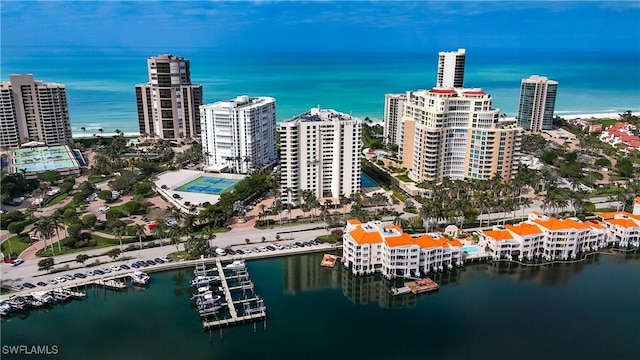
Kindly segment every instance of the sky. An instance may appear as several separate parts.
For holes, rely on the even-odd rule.
[[[445,1],[313,1],[301,2],[279,1],[137,1],[131,2],[109,1],[21,1],[3,0],[0,12],[1,48],[3,52],[16,47],[136,47],[173,49],[199,47],[241,52],[367,52],[416,53],[461,47],[477,51],[499,49],[537,51],[578,50],[640,53],[640,1],[599,2],[591,1]]]

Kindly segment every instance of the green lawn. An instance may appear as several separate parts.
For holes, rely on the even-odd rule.
[[[91,234],[91,239],[97,241],[96,245],[91,247],[73,248],[68,248],[62,245],[62,251],[58,251],[58,244],[53,244],[54,251],[53,254],[54,256],[61,255],[72,253],[76,253],[83,252],[90,250],[114,246],[119,244],[118,240],[114,239],[109,239],[101,237],[97,235]],[[52,254],[50,244],[47,249],[48,250],[42,249],[35,254],[40,257],[51,256]],[[123,237],[122,241],[123,245],[131,243],[138,241],[134,238]]]
[[[30,239],[28,233],[23,233],[25,234],[16,235],[9,238],[3,242],[1,247],[3,255],[5,256],[5,258],[9,256],[10,248],[14,253],[18,255],[28,247]]]
[[[604,128],[605,127],[608,127],[618,122],[618,120],[610,119],[598,119],[596,120],[591,120],[591,123],[596,124],[602,124]]]
[[[51,206],[61,202],[69,197],[69,195],[68,193],[64,193],[55,197],[48,202],[46,206]]]
[[[412,183],[413,181],[406,174],[402,174],[400,175],[394,175],[396,178],[404,182]]]

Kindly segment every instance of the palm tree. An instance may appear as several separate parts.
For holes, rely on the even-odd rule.
[[[81,129],[83,132],[83,137],[86,137],[86,127],[82,126],[84,127],[81,127]]]
[[[57,237],[57,241],[60,254],[61,253],[61,249],[59,231],[60,229],[64,229],[66,234],[66,228],[63,220],[59,213],[53,213],[55,214],[50,217],[51,218],[51,222]]]
[[[172,244],[176,246],[176,250],[179,251],[179,247],[181,240],[182,239],[180,239],[184,232],[183,228],[182,228],[178,226],[173,226],[169,231],[169,235],[171,243]]]
[[[97,130],[101,133],[99,134],[103,134],[104,130],[101,128],[100,128]]]
[[[115,132],[118,136],[121,135],[122,132],[120,131],[122,130],[116,129]]]
[[[139,242],[139,248],[142,249],[143,247],[142,241],[142,237],[145,237],[146,235],[145,226],[140,224],[136,224],[134,227],[135,231],[135,236],[138,238]]]
[[[342,193],[339,196],[339,201],[343,208],[343,218],[346,222],[346,209],[348,204],[347,203],[350,199],[349,197]]]
[[[151,228],[151,232],[155,239],[160,239],[164,238],[166,234],[165,235],[166,226],[163,220],[161,219],[156,219],[155,224],[155,228],[154,226],[152,230]]]
[[[121,253],[123,250],[122,238],[126,233],[126,228],[123,226],[118,226],[112,229],[112,233],[117,240],[119,241],[120,249]]]
[[[524,219],[524,210],[533,204],[533,200],[531,198],[527,197],[520,197],[519,200],[519,204],[521,208],[522,212],[522,216]]]
[[[54,227],[53,223],[49,217],[40,217],[33,227],[36,233],[37,233],[43,238],[46,249],[46,240],[52,236],[54,231]],[[50,242],[52,254],[54,253],[53,245],[51,241]]]

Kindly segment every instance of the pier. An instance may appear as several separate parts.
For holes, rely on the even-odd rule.
[[[128,287],[127,286],[125,282],[121,280],[117,280],[116,278],[111,278],[113,279],[99,279],[94,281],[93,283],[97,285],[102,286],[109,289],[120,290],[124,290]]]
[[[250,278],[246,267],[232,268],[225,268],[220,259],[215,259],[215,267],[206,270],[205,262],[198,262],[194,271],[194,276],[205,276],[212,272],[216,272],[216,276],[220,277],[220,285],[224,299],[218,303],[214,301],[211,303],[199,303],[199,314],[203,319],[203,329],[219,328],[257,321],[266,318],[266,308],[262,299],[253,293],[254,285]],[[242,291],[244,298],[233,300],[233,291]],[[222,307],[227,307],[229,314],[220,316],[219,311]],[[230,281],[240,283],[232,287]],[[225,270],[231,273],[225,274]]]
[[[424,278],[426,279],[421,279],[413,281],[408,282],[404,283],[405,287],[409,288],[413,294],[417,294],[427,292],[434,291],[439,289],[439,284],[428,278]]]

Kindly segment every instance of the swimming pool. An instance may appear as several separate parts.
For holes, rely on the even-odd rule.
[[[202,176],[188,183],[177,188],[176,191],[180,191],[198,193],[210,194],[215,195],[219,195],[223,193],[232,189],[237,182],[237,180]]]
[[[365,187],[363,188],[370,187],[378,187],[378,184],[370,177],[364,173],[361,173],[361,187]]]
[[[480,248],[477,246],[464,246],[463,248],[463,252],[468,254],[472,254],[475,253],[480,252]]]

